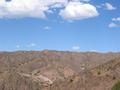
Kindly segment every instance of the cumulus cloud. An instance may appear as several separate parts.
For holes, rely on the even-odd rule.
[[[20,45],[16,45],[16,48],[20,48]]]
[[[49,11],[52,5],[54,7],[55,5],[60,4],[61,6],[67,3],[67,0],[51,0],[53,1],[49,0],[12,0],[8,2],[7,2],[4,0],[0,0],[0,16],[1,18],[6,17],[10,18],[13,17],[34,17],[41,18],[45,18],[45,12]]]
[[[108,26],[110,28],[120,27],[120,25],[119,25],[115,23],[111,22]]]
[[[31,43],[26,46],[28,47],[34,47],[38,45],[35,43]]]
[[[90,4],[86,4],[79,2],[69,2],[65,8],[66,9],[61,10],[59,14],[61,16],[65,19],[72,20],[79,20],[89,18],[95,17],[99,15],[99,14],[96,9],[96,7]]]
[[[45,30],[50,30],[52,28],[50,26],[46,26],[42,28]]]
[[[120,21],[120,17],[116,17],[118,18],[112,18],[112,21]]]
[[[111,4],[110,3],[106,3],[104,4],[107,10],[115,10],[117,8],[115,7]]]
[[[119,20],[120,22],[120,17],[115,17],[117,18],[112,18],[112,22],[108,25],[109,28],[113,28],[120,27]]]
[[[79,0],[85,2],[90,2],[90,0]]]
[[[82,3],[80,2],[84,1],[88,2],[90,0],[79,0],[81,1],[77,0],[12,0],[8,2],[5,0],[0,0],[0,18],[14,18],[27,17],[42,18],[46,18],[46,13],[52,12],[53,9],[59,8],[60,9],[64,9],[60,11],[60,15],[64,18],[73,19],[84,19],[96,16],[98,16],[98,13],[96,9],[93,5],[89,4]],[[72,8],[73,8],[72,10],[71,8]],[[71,10],[70,12],[70,8]]]
[[[77,51],[78,51],[80,50],[80,46],[78,45],[76,45],[72,47],[72,50]]]

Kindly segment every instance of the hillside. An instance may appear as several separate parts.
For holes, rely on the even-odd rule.
[[[120,53],[106,53],[86,52],[82,52],[54,51],[45,50],[43,51],[33,51],[27,52],[23,51],[13,52],[1,52],[0,55],[0,90],[111,90],[112,87],[114,83],[118,80],[120,80]]]

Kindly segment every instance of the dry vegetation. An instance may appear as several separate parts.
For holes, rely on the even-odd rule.
[[[46,51],[37,52],[33,51],[29,52],[20,51],[22,52],[1,52],[0,55],[0,90],[111,90],[116,81],[120,80],[120,53],[102,53],[88,52],[84,53],[72,52],[64,52],[52,51],[44,50]]]

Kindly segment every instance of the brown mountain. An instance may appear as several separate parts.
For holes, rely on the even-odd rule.
[[[112,87],[114,83],[118,80],[120,80],[120,53],[106,53],[86,52],[71,52],[65,51],[67,52],[59,51],[53,51],[45,50],[43,51],[38,51],[40,52],[34,51],[26,52],[22,51],[16,52],[1,52],[0,55],[0,90],[111,90]]]

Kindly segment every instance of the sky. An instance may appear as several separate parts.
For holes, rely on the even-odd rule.
[[[78,51],[87,51],[108,52],[120,52],[120,2],[117,0],[0,0],[0,51],[13,51],[24,50],[28,51],[33,50],[38,50],[36,51],[42,50],[49,49],[47,50]]]

